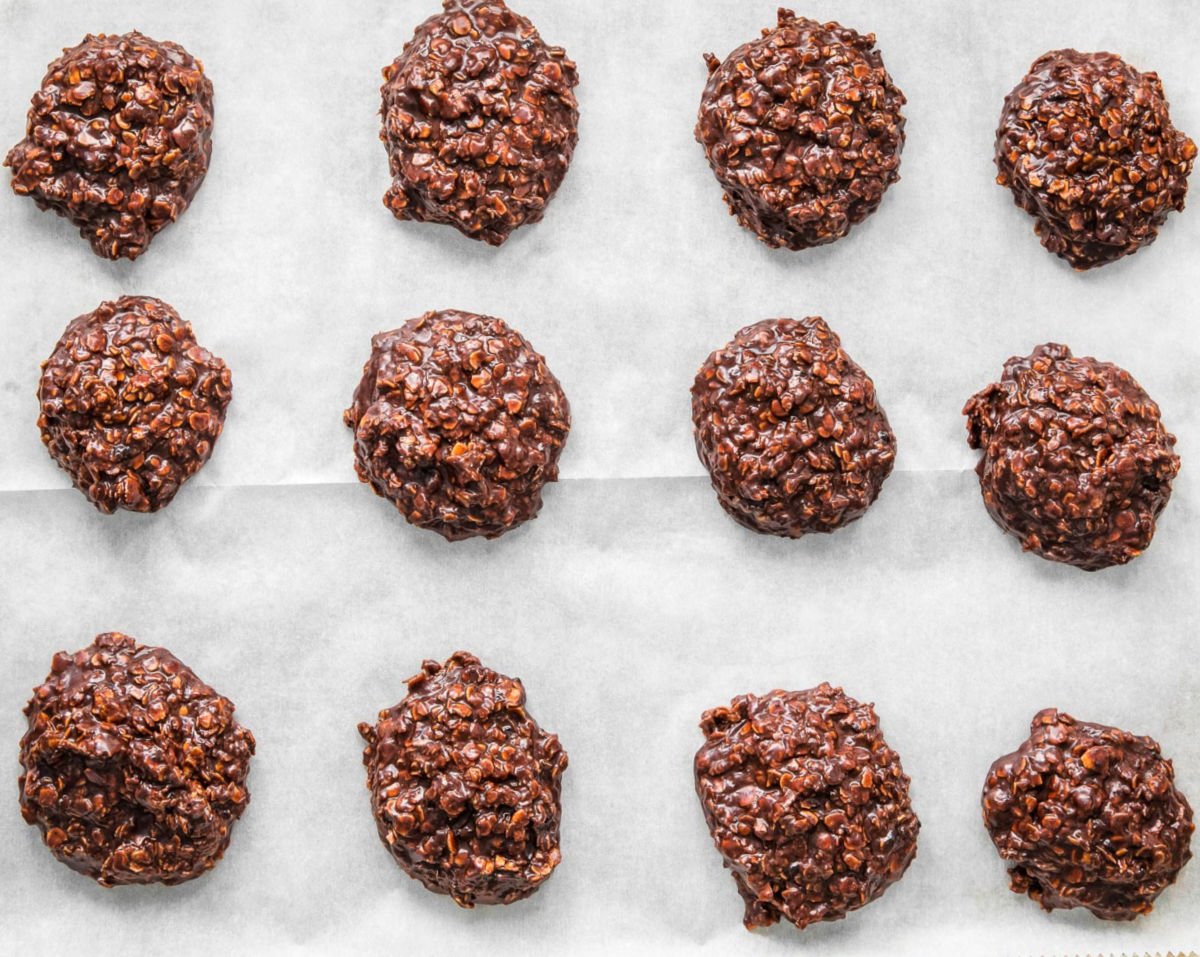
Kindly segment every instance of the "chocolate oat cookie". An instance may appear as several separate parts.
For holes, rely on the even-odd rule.
[[[1156,899],[1190,859],[1193,812],[1186,798],[1175,788],[1173,762],[1163,758],[1157,742],[1111,727],[1079,721],[1052,708],[1035,715],[1030,736],[1016,751],[997,760],[988,773],[982,797],[984,823],[1001,857],[1008,863],[1012,890],[1038,902],[1045,909],[1084,907],[1103,920],[1129,920],[1150,912]]]
[[[3,164],[12,168],[12,189],[19,195],[31,196],[39,207],[69,218],[100,257],[135,259],[145,251],[156,234],[184,213],[207,174],[212,149],[213,87],[200,62],[180,46],[133,32],[121,35],[90,35],[51,64],[29,111],[26,138],[11,149]]]
[[[880,897],[889,886],[901,878],[915,856],[920,825],[909,800],[909,782],[897,754],[886,745],[873,706],[861,704],[827,683],[807,691],[738,696],[730,705],[705,712],[701,724],[706,740],[694,759],[696,787],[712,837],[746,904],[744,922],[748,929],[774,924],[782,917],[802,929],[814,922],[836,920]]]
[[[1006,98],[996,137],[997,183],[1011,188],[1016,204],[1037,218],[1035,229],[1045,247],[1080,270],[1108,264],[1153,242],[1171,210],[1183,210],[1187,183],[1198,150],[1194,141],[1173,127],[1160,78],[1154,73],[1141,73],[1112,53],[1082,53],[1069,49],[1049,52],[1034,62],[1028,74]]]
[[[861,517],[878,495],[894,464],[897,444],[870,378],[842,349],[839,338],[820,317],[767,320],[741,330],[730,343],[710,355],[697,374],[692,389],[692,413],[698,454],[709,472],[720,503],[735,520],[754,531],[796,538],[808,533],[831,532]]]
[[[905,121],[901,111],[906,99],[886,71],[873,34],[862,35],[836,23],[821,24],[780,8],[777,27],[764,30],[762,38],[740,46],[722,62],[711,54],[706,55],[710,76],[702,98],[695,133],[722,188],[731,213],[767,245],[799,250],[836,241],[877,209],[887,188],[898,180]]]
[[[383,199],[396,218],[451,225],[468,237],[499,246],[521,225],[541,221],[546,207],[564,179],[578,139],[578,106],[572,89],[579,83],[575,66],[562,48],[545,44],[530,21],[508,9],[503,0],[444,0],[445,11],[424,21],[399,56],[384,72],[381,138],[386,146],[393,183]]]
[[[525,338],[497,318],[454,311],[431,312],[372,339],[372,353],[343,421],[355,432],[355,461],[359,479],[393,502],[411,524],[435,531],[452,541],[477,536],[494,538],[535,517],[541,508],[543,486],[558,479],[558,461],[570,428],[570,407],[558,381]]]
[[[1090,571],[1130,562],[1150,545],[1157,519],[1170,499],[1172,482],[1180,468],[1180,458],[1174,454],[1175,437],[1164,429],[1158,407],[1126,370],[1089,357],[1074,357],[1068,347],[1051,343],[1037,347],[1029,357],[1015,357],[1006,362],[1001,380],[975,395],[965,407],[970,448],[983,450],[977,469],[985,505],[998,526],[1020,538],[1025,550]]]
[[[525,691],[521,682],[487,669],[471,654],[457,652],[443,664],[426,660],[419,674],[408,680],[408,693],[397,705],[380,713],[377,725],[359,724],[359,731],[367,742],[363,757],[379,836],[401,868],[431,891],[450,895],[459,906],[469,908],[479,904],[508,904],[532,896],[560,862],[561,777],[569,761],[556,736],[543,731],[525,709]]]
[[[214,691],[167,650],[139,645],[129,636],[108,632],[75,654],[56,653],[46,682],[37,688],[25,709],[29,727],[20,744],[20,807],[26,823],[38,826],[54,857],[105,886],[157,883],[176,884],[198,877],[214,867],[229,844],[233,826],[250,803],[246,780],[255,746],[254,736],[234,719],[234,704]]]
[[[225,363],[197,344],[192,328],[169,305],[157,299],[138,296],[102,303],[96,310],[72,320],[43,367],[38,393],[41,411],[38,423],[42,438],[52,458],[71,476],[73,482],[101,512],[111,513],[118,509],[153,513],[169,504],[183,484],[207,462],[221,433],[231,396],[231,375]]]

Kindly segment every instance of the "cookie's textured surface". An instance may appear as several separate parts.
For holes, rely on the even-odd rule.
[[[167,303],[148,297],[122,297],[72,321],[43,366],[39,390],[41,436],[51,456],[96,507],[107,514],[119,509],[151,513],[168,505],[183,484],[207,462],[220,435],[231,396],[231,374],[224,362],[197,344],[192,328]]]
[[[430,313],[373,338],[371,355],[344,421],[355,433],[356,468],[361,480],[393,502],[411,524],[433,530],[451,540],[480,536],[494,538],[535,517],[542,506],[542,486],[557,479],[559,458],[570,430],[570,407],[558,381],[527,341],[500,319],[453,311]]]
[[[838,337],[819,316],[802,319],[770,319],[742,329],[730,343],[714,352],[699,370],[692,388],[692,411],[697,452],[708,470],[722,507],[739,523],[758,532],[793,537],[815,532],[830,532],[861,517],[879,494],[894,465],[897,444],[870,378],[843,350]]]
[[[694,758],[696,787],[712,837],[746,904],[744,924],[751,929],[786,919],[801,929],[815,922],[836,920],[878,898],[903,875],[916,853],[919,822],[911,806],[908,777],[884,739],[873,708],[846,696],[841,689],[824,684],[804,692],[774,691],[762,697],[750,695],[736,697],[730,705],[706,712],[700,725],[707,739]]]
[[[39,207],[69,218],[100,257],[135,259],[145,251],[156,234],[184,213],[207,173],[212,150],[213,87],[200,62],[176,43],[157,41],[133,31],[122,35],[90,35],[51,64],[29,110],[26,137],[8,152],[4,165],[11,167],[13,192],[32,197]]]
[[[443,664],[427,660],[420,673],[408,681],[408,693],[397,705],[380,713],[377,725],[361,724],[358,729],[367,742],[363,757],[379,836],[401,868],[431,891],[450,895],[460,906],[513,903],[534,893],[562,860],[559,846],[561,778],[568,760],[556,736],[544,732],[525,709],[525,692],[521,682],[485,668],[475,656],[459,651]]]
[[[383,201],[397,218],[451,225],[469,237],[499,246],[523,224],[538,222],[565,177],[578,137],[578,109],[573,90],[578,81],[575,65],[561,48],[545,44],[530,21],[508,9],[503,0],[444,0],[445,11],[423,22],[398,58],[384,72],[381,137],[386,145],[393,182]]]
[[[1001,857],[1008,863],[1012,891],[1028,895],[1045,909],[1085,907],[1099,918],[1129,921],[1150,911],[1156,898],[1171,884],[1191,857],[1190,842],[1194,829],[1192,808],[1175,786],[1173,766],[1153,740],[1110,727],[1080,721],[1049,708],[1034,717],[1030,736],[1016,752],[998,759],[989,770],[982,798],[984,823]]]
[[[25,709],[29,726],[20,743],[20,805],[25,820],[40,829],[55,858],[106,886],[155,883],[177,884],[204,874],[216,864],[229,844],[232,827],[249,802],[246,780],[255,745],[254,736],[234,719],[234,707],[165,649],[141,646],[128,636],[109,632],[73,655],[57,654],[45,683],[37,688]]]
[[[1173,126],[1161,82],[1156,73],[1141,73],[1112,53],[1083,53],[1070,49],[1048,52],[1034,63],[1028,74],[1006,99],[996,135],[997,183],[1010,188],[1017,204],[1038,219],[1035,229],[1045,247],[1080,270],[1108,264],[1153,242],[1170,212],[1182,210],[1197,149],[1195,142]]]
[[[765,30],[761,38],[739,47],[723,61],[707,55],[710,75],[700,106],[696,135],[723,190],[731,213],[767,245],[798,250],[835,241],[877,209],[887,188],[898,180],[905,122],[901,109],[906,100],[885,69],[873,34],[862,35],[836,23],[821,24],[780,8],[777,27]]]
[[[1086,357],[1074,357],[1066,346],[1051,343],[1037,347],[1030,356],[1010,358],[1000,380],[975,395],[965,406],[970,447],[983,451],[977,469],[985,505],[997,524],[1020,539],[1024,548],[1050,559],[1092,571],[1131,561],[1150,545],[1158,517],[1168,503],[1181,460],[1174,453],[1175,438],[1162,425],[1159,409],[1129,373],[1115,365]]]

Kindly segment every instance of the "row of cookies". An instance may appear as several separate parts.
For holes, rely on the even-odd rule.
[[[344,420],[354,434],[355,465],[360,479],[394,504],[410,523],[452,539],[499,536],[539,514],[544,486],[554,480],[572,422],[569,403],[557,378],[525,338],[499,318],[445,310],[424,315],[373,338],[371,354]],[[1149,545],[1181,464],[1157,406],[1127,371],[1110,363],[1075,356],[1063,345],[1046,344],[1005,364],[1002,377],[967,402],[968,442],[981,451],[978,470],[984,502],[996,522],[1038,555],[1091,570],[1129,562]],[[821,318],[767,320],[745,328],[703,362],[691,390],[695,444],[723,508],[740,524],[757,532],[793,537],[834,531],[861,517],[879,494],[895,463],[898,444],[871,380]],[[125,297],[72,320],[43,367],[39,390],[41,436],[52,457],[100,510],[156,511],[167,504],[212,455],[233,391],[226,363],[198,344],[191,327],[166,302],[144,297]]]
[[[74,654],[60,653],[25,709],[29,728],[21,740],[20,810],[59,861],[107,886],[154,883],[177,884],[205,874],[219,862],[250,799],[247,780],[256,740],[234,717],[234,706],[164,648],[147,647],[122,634],[107,633]],[[741,696],[702,715],[703,742],[694,759],[695,786],[712,839],[746,904],[744,923],[749,929],[787,920],[799,927],[839,918],[875,900],[903,876],[916,855],[919,825],[900,758],[884,738],[874,709],[825,683],[809,690]],[[360,726],[372,808],[381,841],[408,875],[463,906],[512,903],[534,894],[560,863],[561,781],[568,764],[567,751],[528,714],[524,685],[460,651],[443,663],[426,661],[397,704]],[[1035,716],[1029,738],[988,770],[982,797],[983,822],[1010,872],[1012,890],[1027,894],[1046,909],[1084,907],[1102,919],[1129,920],[1146,913],[1191,857],[1192,808],[1174,784],[1174,768],[1152,739],[1046,710]]]
[[[384,74],[381,131],[393,180],[383,202],[400,219],[447,224],[472,238],[499,246],[520,226],[539,221],[566,174],[578,141],[578,72],[562,47],[545,44],[533,24],[498,0],[444,0],[444,11],[425,20]],[[721,60],[712,54],[695,131],[734,216],[768,245],[799,250],[835,241],[877,209],[898,174],[905,140],[904,96],[886,69],[873,35],[779,11],[778,24]],[[135,33],[91,36],[52,62],[29,111],[26,137],[6,155],[14,191],[72,220],[99,256],[137,258],[157,232],[183,214],[204,179],[212,153],[213,85],[199,61],[179,45]],[[1110,263],[1152,243],[1170,212],[1182,209],[1198,147],[1172,124],[1161,81],[1109,53],[1083,53],[1068,48],[1041,56],[1005,100],[995,142],[998,180],[1033,217],[1044,246],[1081,270]]]

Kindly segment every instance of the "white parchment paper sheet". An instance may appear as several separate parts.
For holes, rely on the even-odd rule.
[[[581,141],[571,173],[544,221],[495,251],[442,228],[396,223],[379,202],[388,180],[377,120],[379,74],[436,2],[230,0],[196,3],[0,0],[0,149],[21,138],[28,101],[50,59],[90,31],[138,30],[182,43],[203,60],[217,88],[214,168],[191,209],[137,264],[101,262],[67,224],[0,190],[0,757],[0,901],[0,952],[152,952],[569,953],[1045,954],[1193,949],[1200,941],[1200,865],[1191,866],[1149,919],[1113,926],[1076,912],[1048,916],[1012,893],[979,820],[978,796],[989,762],[1023,740],[1033,713],[1046,705],[1157,737],[1176,763],[1180,787],[1200,802],[1200,679],[1195,671],[1200,348],[1195,322],[1200,212],[1173,217],[1154,248],[1093,275],[1079,276],[1041,250],[1028,219],[992,181],[992,133],[1002,98],[1038,54],[1054,47],[1109,48],[1162,75],[1178,126],[1200,137],[1200,13],[1186,0],[1073,4],[814,0],[802,12],[877,32],[889,68],[910,99],[903,177],[877,214],[842,243],[799,255],[769,251],[730,219],[691,131],[705,72],[701,52],[726,53],[774,20],[774,4],[728,0],[522,0],[516,6],[580,63]],[[54,862],[18,814],[15,785],[22,707],[57,649],[75,649],[109,628],[167,646],[234,702],[259,741],[249,808],[225,861],[209,876],[183,888],[103,891]],[[745,691],[809,687],[826,678],[877,704],[888,738],[904,759],[923,826],[917,862],[882,900],[838,925],[747,935],[736,890],[711,845],[690,782],[700,712]],[[375,332],[448,305],[505,316],[545,354],[573,401],[575,430],[541,519],[497,542],[452,545],[410,528],[354,480],[349,436],[340,421]],[[562,868],[530,902],[464,913],[401,875],[378,843],[368,808],[355,724],[396,701],[419,662],[463,647],[527,683],[532,713],[568,747]],[[1049,339],[1128,367],[1160,404],[1185,465],[1153,549],[1134,565],[1092,576],[1025,556],[991,524],[980,503],[959,409],[1013,355]],[[717,507],[691,447],[688,388],[699,362],[741,326],[768,316],[823,314],[874,378],[900,441],[899,467],[867,518],[836,536],[793,543],[757,537],[733,525]],[[44,454],[35,425],[37,368],[69,319],[125,292],[169,300],[234,370],[235,402],[214,459],[164,514],[107,518],[94,512]]]

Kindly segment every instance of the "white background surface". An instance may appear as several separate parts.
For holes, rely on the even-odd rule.
[[[47,2],[0,0],[0,150],[21,138],[29,98],[56,52],[89,32],[139,30],[181,43],[203,60],[217,90],[214,166],[190,211],[135,264],[97,260],[69,224],[0,189],[0,756],[0,913],[0,952],[191,952],[653,952],[877,954],[1056,954],[1200,947],[1200,864],[1192,864],[1148,919],[1107,925],[1082,912],[1047,914],[1013,893],[979,820],[978,797],[989,762],[1018,745],[1044,705],[1155,736],[1176,763],[1179,786],[1200,804],[1200,677],[1195,673],[1200,345],[1196,327],[1200,211],[1173,217],[1154,248],[1084,277],[1042,251],[1028,219],[992,181],[992,134],[1003,97],[1037,55],[1052,47],[1109,48],[1162,75],[1177,125],[1200,138],[1200,15],[1188,0],[1073,4],[817,0],[801,12],[877,33],[889,69],[910,100],[902,177],[876,215],[835,246],[800,254],[767,250],[729,217],[692,131],[709,49],[723,56],[774,20],[774,4],[728,0],[523,0],[516,6],[580,64],[581,146],[546,219],[496,251],[441,227],[396,223],[380,203],[388,175],[377,126],[379,76],[435,2]],[[182,888],[102,890],[56,863],[18,813],[15,784],[23,705],[57,649],[76,649],[110,628],[167,646],[236,704],[260,743],[250,781],[253,801],[221,866]],[[745,691],[809,687],[827,678],[877,706],[890,743],[901,753],[923,824],[917,861],[885,898],[836,925],[746,934],[735,887],[710,843],[690,781],[700,712]],[[431,308],[453,307],[505,316],[545,354],[573,403],[575,428],[541,519],[496,542],[449,543],[414,529],[354,479],[350,436],[340,422],[375,333]],[[404,877],[377,843],[354,726],[397,700],[420,661],[462,648],[526,682],[532,713],[567,746],[562,866],[534,899],[509,908],[463,912]],[[1048,339],[1128,367],[1159,403],[1185,464],[1153,548],[1133,565],[1091,575],[1026,556],[991,524],[980,502],[959,409],[1010,357]],[[743,325],[769,316],[823,314],[874,378],[899,440],[898,468],[867,518],[834,536],[793,542],[757,537],[735,526],[717,506],[691,445],[688,387],[699,363]],[[124,293],[164,297],[233,368],[235,401],[213,460],[163,514],[105,517],[93,511],[43,452],[35,425],[37,369],[69,319]]]

